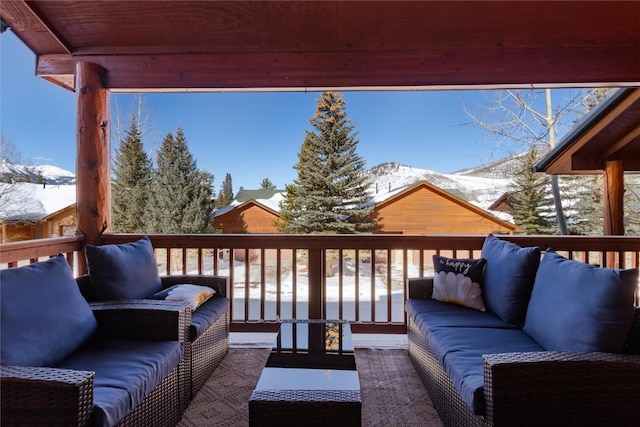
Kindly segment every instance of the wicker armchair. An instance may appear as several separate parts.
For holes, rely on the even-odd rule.
[[[202,316],[200,311],[213,310],[218,318],[203,332],[197,334],[194,324],[187,324],[187,330],[185,334],[185,362],[188,374],[185,378],[185,386],[187,391],[188,401],[192,398],[207,380],[227,353],[229,348],[229,325],[230,319],[228,293],[229,281],[227,277],[221,276],[199,275],[174,275],[161,277],[162,288],[166,289],[177,284],[197,284],[214,288],[216,294],[192,314],[190,306],[185,309],[190,312],[191,320],[195,321],[198,316]],[[92,306],[103,304],[95,301],[95,295],[92,288],[89,276],[85,275],[76,279],[83,295]]]
[[[640,356],[630,354],[557,352],[533,352],[489,354],[483,356],[484,370],[484,395],[486,407],[484,415],[475,415],[461,398],[449,376],[435,356],[424,335],[409,316],[408,321],[408,352],[444,424],[450,426],[521,426],[558,425],[593,426],[610,425],[623,426],[640,425],[640,415],[637,410],[637,403],[640,399]],[[433,284],[430,278],[408,279],[409,299],[430,299]]]
[[[3,426],[45,425],[52,426],[82,426],[90,424],[93,411],[94,372],[54,368],[15,366],[0,366],[1,406],[1,422]],[[94,304],[92,308],[98,323],[98,334],[95,339],[150,340],[167,340],[184,342],[190,320],[190,312],[183,303],[159,301],[132,301],[128,303]],[[128,426],[148,425],[161,426],[174,426],[179,420],[188,398],[184,385],[180,380],[187,368],[183,361],[117,425]]]

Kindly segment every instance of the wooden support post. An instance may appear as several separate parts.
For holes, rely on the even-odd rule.
[[[310,319],[323,319],[324,291],[323,281],[324,269],[324,251],[320,249],[308,249],[308,261],[309,265],[308,270],[309,298],[309,313],[308,315]]]
[[[623,210],[624,184],[624,170],[622,160],[614,160],[612,161],[607,161],[604,170],[604,177],[603,181],[604,191],[604,212],[603,216],[604,220],[604,235],[624,235]],[[612,268],[620,268],[619,258],[612,252],[608,252],[606,262],[607,267]]]
[[[606,162],[603,181],[604,191],[604,235],[624,235],[623,210],[624,184],[624,170],[622,160],[612,160]]]
[[[77,192],[76,196],[77,206],[78,231],[85,236],[84,244],[100,244],[100,234],[111,227],[110,165],[109,112],[109,97],[108,90],[104,88],[103,81],[105,70],[98,65],[86,62],[79,62],[76,66],[76,88],[77,110],[76,135],[77,150],[76,167]],[[83,252],[81,250],[78,268],[79,274],[85,274],[87,270]]]

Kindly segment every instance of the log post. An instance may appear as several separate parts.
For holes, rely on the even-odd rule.
[[[77,191],[76,197],[78,225],[78,232],[84,235],[84,244],[99,245],[101,233],[111,228],[110,165],[109,111],[109,94],[103,83],[103,78],[106,71],[100,66],[92,63],[80,62],[76,66],[76,93],[77,107],[76,140],[77,146],[76,169]],[[87,268],[84,252],[80,251],[78,270],[80,274],[86,274]]]
[[[606,162],[605,166],[603,183],[604,187],[604,235],[624,235],[623,210],[624,184],[624,169],[622,160],[611,160]]]
[[[624,235],[623,210],[624,184],[624,169],[622,160],[605,161],[604,176],[603,183],[604,189],[604,212],[603,216],[604,220],[604,235]],[[619,257],[614,253],[608,251],[606,261],[606,266],[610,268],[621,268]]]

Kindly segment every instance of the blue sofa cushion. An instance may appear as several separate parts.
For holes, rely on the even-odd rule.
[[[516,325],[505,322],[492,312],[482,312],[477,310],[433,300],[408,299],[405,305],[407,315],[416,325],[425,336],[430,333],[431,329],[450,326],[461,327],[500,328],[517,329]]]
[[[523,248],[516,244],[498,239],[492,235],[488,235],[482,247],[481,255],[486,261],[483,294],[484,301],[487,309],[493,312],[505,321],[520,325],[524,323],[528,304],[540,259],[540,249],[536,247]]]
[[[530,335],[546,349],[551,351],[622,352],[633,321],[634,311],[633,301],[638,278],[638,269],[624,270],[602,268],[565,258],[551,250],[547,250],[538,270],[527,313],[524,331]]]
[[[433,254],[434,276],[432,298],[439,301],[447,302],[472,308],[485,312],[485,306],[482,297],[482,292],[481,288],[483,281],[484,269],[486,261],[483,259],[462,259],[448,258]]]
[[[60,255],[48,260],[17,268],[0,270],[0,339],[1,363],[7,365],[34,366],[53,366],[74,352],[93,335],[97,328],[97,322],[88,304],[81,294],[65,256]]]
[[[462,399],[472,410],[476,414],[483,414],[485,409],[484,394],[484,372],[482,355],[487,354],[514,352],[543,351],[542,347],[520,329],[481,328],[444,327],[433,329],[428,339],[429,344],[435,356],[441,363]]]
[[[90,279],[93,289],[98,300],[124,300],[148,298],[162,289],[161,281],[151,241],[146,237],[132,243],[104,245],[100,246],[86,245],[86,255]]]
[[[198,307],[198,309],[192,313],[190,329],[190,339],[192,343],[194,341],[205,332],[223,315],[228,312],[230,305],[229,299],[222,297],[213,297],[208,300]]]
[[[70,357],[59,364],[60,368],[95,371],[94,392],[94,405],[93,424],[99,426],[114,426],[125,417],[180,363],[183,357],[183,347],[178,341],[146,341],[108,340],[95,342],[90,346],[84,347]]]

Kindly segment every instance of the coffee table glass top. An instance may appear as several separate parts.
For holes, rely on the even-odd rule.
[[[359,378],[356,368],[355,357],[349,324],[345,321],[303,320],[283,321],[274,346],[256,387],[257,390],[360,390]]]

